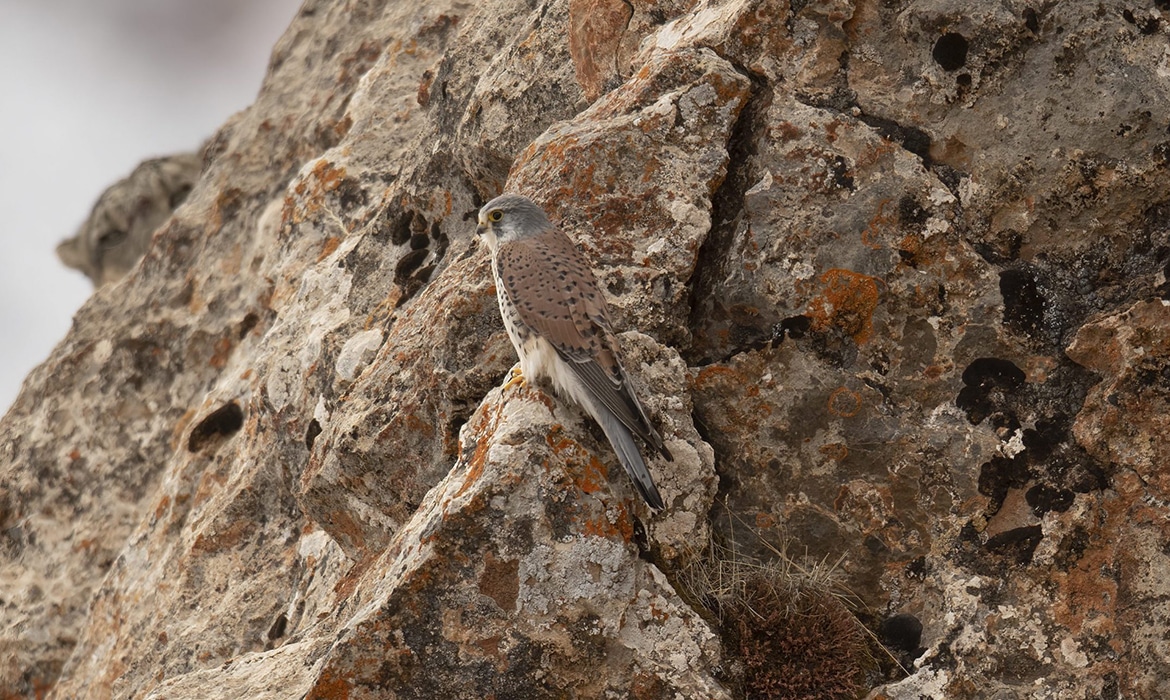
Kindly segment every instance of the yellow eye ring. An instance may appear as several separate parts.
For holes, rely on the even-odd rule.
[[[492,210],[488,215],[489,220],[492,222],[499,222],[502,218],[503,215],[501,210]]]

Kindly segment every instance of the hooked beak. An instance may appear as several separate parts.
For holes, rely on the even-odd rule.
[[[476,226],[476,236],[482,236],[487,230],[487,226],[481,223]]]

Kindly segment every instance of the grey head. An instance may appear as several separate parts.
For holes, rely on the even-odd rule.
[[[493,251],[502,243],[534,236],[552,229],[552,225],[544,211],[527,197],[515,194],[504,194],[495,198],[483,206],[478,213],[477,235],[482,236]]]

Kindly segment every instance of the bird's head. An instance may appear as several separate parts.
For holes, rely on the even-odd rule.
[[[552,224],[542,209],[528,198],[514,194],[504,194],[495,198],[483,206],[479,211],[476,232],[486,243],[493,252],[503,243],[522,239],[540,234],[552,228]]]

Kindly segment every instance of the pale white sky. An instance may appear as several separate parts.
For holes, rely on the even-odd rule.
[[[68,329],[73,314],[92,291],[88,278],[59,264],[53,251],[57,243],[74,232],[102,191],[145,158],[196,148],[231,114],[251,104],[259,87],[271,48],[295,15],[301,0],[0,0],[0,211],[0,416],[8,410],[26,373],[46,358]]]

